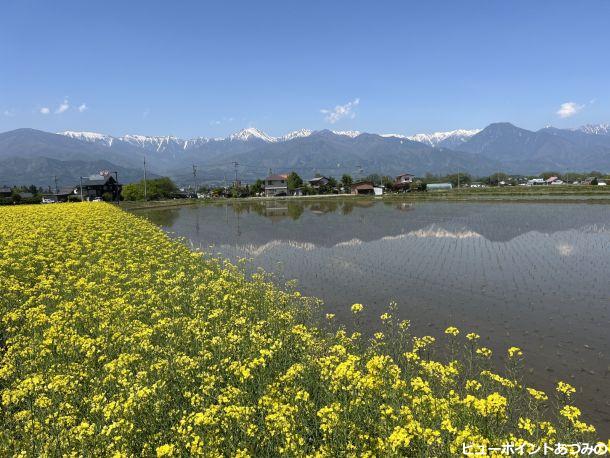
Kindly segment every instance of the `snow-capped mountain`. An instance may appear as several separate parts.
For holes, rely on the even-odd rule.
[[[184,149],[184,140],[182,140],[172,136],[154,136],[132,135],[126,135],[118,138],[124,142],[126,142],[132,145],[143,149],[161,152],[171,148]]]
[[[268,168],[284,172],[294,170],[307,176],[321,169],[333,176],[354,172],[360,165],[367,171],[390,175],[407,172],[416,174],[435,173],[450,173],[459,169],[480,177],[499,170],[509,173],[530,174],[548,170],[567,171],[590,170],[610,171],[610,124],[589,125],[571,129],[545,128],[535,131],[519,128],[507,122],[489,124],[484,130],[458,130],[408,136],[399,133],[377,134],[352,131],[298,130],[275,138],[252,127],[222,138],[198,137],[187,139],[170,136],[125,135],[116,137],[99,133],[66,131],[60,135],[29,129],[20,129],[0,134],[0,182],[12,182],[18,177],[21,182],[44,183],[50,174],[61,174],[63,168],[70,169],[70,179],[102,169],[117,170],[120,176],[140,179],[144,155],[149,172],[161,176],[171,176],[181,183],[192,179],[193,164],[198,166],[198,179],[223,182],[225,174],[234,173],[234,162],[240,163],[239,176],[245,180],[261,178]]]
[[[354,138],[360,135],[361,135],[362,132],[358,131],[353,131],[349,130],[351,131],[332,131],[333,133],[337,135],[346,136],[352,138]]]
[[[84,141],[91,143],[95,143],[102,144],[106,146],[111,146],[115,138],[111,136],[94,132],[85,132],[67,131],[57,133],[67,137]]]
[[[294,131],[293,131],[283,136],[278,138],[279,141],[288,141],[297,138],[301,138],[310,136],[313,132],[312,130],[306,129],[302,129]]]
[[[437,132],[429,134],[420,133],[406,138],[410,140],[426,144],[433,147],[439,146],[449,148],[454,148],[459,147],[460,144],[465,142],[473,136],[480,132],[480,129],[474,129],[470,130],[462,129],[445,132]]]
[[[188,150],[196,148],[208,143],[217,142],[238,142],[261,141],[268,143],[282,142],[291,140],[297,138],[302,138],[310,136],[313,132],[312,130],[304,129],[297,130],[280,137],[273,137],[258,129],[253,127],[249,127],[238,131],[226,137],[208,138],[210,137],[197,137],[189,139],[183,139],[173,136],[154,136],[136,135],[130,134],[117,137],[94,132],[82,132],[70,131],[58,132],[58,134],[90,143],[95,143],[110,147],[113,143],[124,142],[132,146],[149,151],[161,153],[168,150],[174,151],[179,150]],[[352,138],[360,134],[360,132],[350,131],[333,133],[348,136]]]
[[[576,129],[574,129],[588,134],[601,135],[610,135],[610,124],[606,123],[601,124],[587,124]]]
[[[395,138],[404,139],[408,139],[408,137],[406,135],[393,133],[388,133],[390,134],[380,134],[381,137],[388,138]]]
[[[243,129],[237,132],[232,134],[226,138],[226,140],[233,141],[247,141],[251,140],[256,139],[262,140],[266,142],[273,142],[277,141],[277,138],[269,136],[264,132],[252,127],[249,128]]]

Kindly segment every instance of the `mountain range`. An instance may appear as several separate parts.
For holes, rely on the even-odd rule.
[[[610,124],[588,125],[573,129],[544,128],[537,131],[526,130],[509,123],[493,123],[483,129],[466,129],[408,136],[400,134],[377,134],[354,131],[300,130],[275,138],[255,128],[244,129],[222,138],[197,137],[189,139],[166,136],[125,135],[118,137],[97,133],[68,131],[52,133],[31,129],[18,129],[0,134],[0,185],[33,184],[47,186],[56,175],[63,186],[76,183],[80,177],[102,170],[118,171],[121,181],[130,182],[141,178],[144,156],[147,162],[149,176],[168,175],[181,184],[232,181],[237,170],[239,180],[251,180],[265,176],[270,170],[275,173],[293,170],[307,178],[317,173],[335,176],[347,173],[357,176],[377,173],[393,175],[408,172],[418,175],[454,173],[458,170],[476,175],[486,175],[500,170],[508,173],[535,174],[545,171],[610,171]]]

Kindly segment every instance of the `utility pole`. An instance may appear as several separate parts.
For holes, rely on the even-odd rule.
[[[120,203],[119,189],[118,180],[118,172],[116,171],[114,171],[116,183],[115,184],[115,188],[116,202],[118,206]]]
[[[197,171],[197,166],[194,164],[192,164],[192,168],[193,180],[194,180],[193,182],[194,184],[193,185],[195,189],[195,192],[197,192],[197,183],[196,179]]]
[[[234,183],[234,187],[237,188],[237,172],[239,164],[237,161],[233,161],[232,163],[234,167],[234,174],[235,178]]]
[[[458,166],[457,179],[457,188],[459,192],[460,186],[460,170]]]
[[[80,194],[81,202],[83,202],[83,189],[82,178],[83,178],[81,175],[80,180]]]
[[[146,157],[144,154],[143,162],[144,180],[144,199],[146,202],[147,198],[147,178],[146,161]]]
[[[56,175],[54,176],[55,190],[56,194],[60,193],[59,192],[58,185],[58,180]]]

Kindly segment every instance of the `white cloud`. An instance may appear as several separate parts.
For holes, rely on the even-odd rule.
[[[42,114],[46,115],[50,113],[50,109],[47,107],[44,107],[40,108],[39,112]]]
[[[561,118],[568,118],[573,116],[579,112],[584,108],[584,105],[580,105],[574,102],[567,102],[560,105],[559,110],[555,113]]]
[[[12,110],[5,110],[3,113],[4,116],[9,117],[14,117],[15,115],[14,111]]]
[[[359,105],[359,98],[357,98],[349,102],[344,105],[337,105],[333,110],[323,109],[319,111],[326,115],[325,120],[330,123],[333,124],[340,120],[344,118],[348,118],[353,119],[356,115],[354,111],[355,107]]]
[[[88,110],[88,106],[84,103],[83,103],[77,107],[78,111],[82,113],[83,112],[87,110]]]
[[[223,116],[221,119],[217,120],[213,120],[208,123],[211,125],[219,125],[228,123],[232,123],[234,120],[234,118],[233,117],[229,117]]]
[[[64,100],[58,107],[55,111],[55,114],[61,114],[68,110],[70,107],[70,106],[67,99],[64,99]]]
[[[574,250],[574,246],[570,244],[565,243],[561,243],[557,245],[557,251],[558,249],[560,255],[563,256],[569,256],[573,254]]]

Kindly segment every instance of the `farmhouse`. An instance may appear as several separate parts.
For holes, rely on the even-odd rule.
[[[316,177],[309,180],[308,181],[311,187],[315,189],[319,189],[320,187],[325,186],[329,183],[329,179],[327,177],[321,176],[320,177]]]
[[[82,178],[82,191],[83,199],[90,200],[97,198],[102,198],[106,194],[110,194],[113,201],[117,201],[122,189],[122,185],[116,181],[116,179],[111,175],[109,174],[99,175],[93,175],[87,178]],[[76,191],[80,194],[80,186],[79,184]]]
[[[287,180],[288,176],[287,174],[274,174],[276,175],[271,175],[265,178],[265,184],[264,188],[266,197],[281,196],[287,196],[288,192]]]
[[[407,173],[403,173],[395,178],[394,187],[395,189],[399,191],[403,191],[410,190],[411,186],[413,182],[414,175]]]
[[[12,195],[12,189],[8,187],[0,187],[0,198],[5,197],[11,197]]]
[[[363,181],[361,182],[356,182],[351,185],[351,194],[358,195],[374,195],[375,191],[373,183],[368,181]]]

